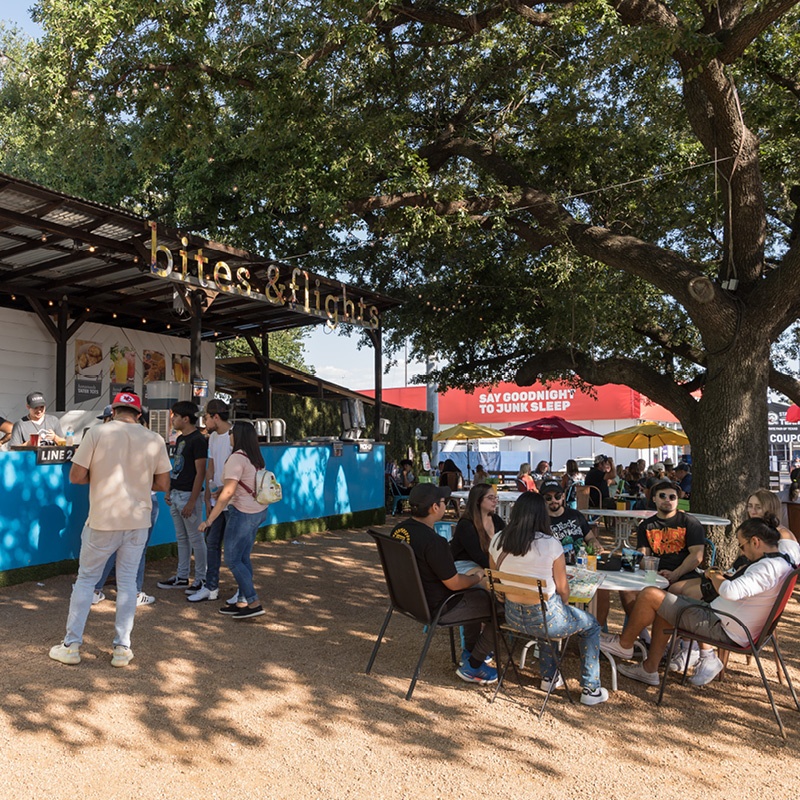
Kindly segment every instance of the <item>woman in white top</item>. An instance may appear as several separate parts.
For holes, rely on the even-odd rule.
[[[237,420],[231,428],[230,434],[233,451],[225,463],[223,471],[223,485],[213,510],[206,520],[198,527],[202,531],[207,530],[221,513],[230,505],[224,536],[224,552],[225,562],[233,574],[239,588],[237,602],[227,604],[220,609],[221,613],[230,615],[236,619],[244,619],[261,615],[265,613],[259,601],[253,582],[253,572],[250,557],[258,529],[266,522],[268,507],[256,502],[256,471],[265,467],[255,430],[251,423]]]
[[[545,502],[539,493],[523,493],[515,504],[508,525],[492,539],[489,550],[490,566],[502,572],[537,578],[545,582],[544,593],[550,595],[546,603],[548,631],[552,639],[560,639],[572,634],[578,634],[581,659],[581,703],[588,705],[599,704],[608,699],[608,691],[600,687],[599,660],[599,639],[601,627],[591,614],[568,605],[569,590],[562,544],[550,534],[549,516]],[[544,621],[540,604],[529,605],[515,602],[508,597],[505,604],[505,619],[519,629],[539,638],[540,668],[542,675],[542,689],[547,691],[556,675],[555,660],[544,638]],[[560,675],[553,689],[563,684]],[[513,586],[513,581],[506,581],[506,585]]]

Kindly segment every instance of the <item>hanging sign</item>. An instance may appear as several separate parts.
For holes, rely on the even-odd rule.
[[[200,247],[190,256],[188,238],[180,239],[183,246],[178,252],[180,263],[176,266],[174,253],[167,246],[158,244],[157,223],[150,220],[151,238],[150,271],[152,275],[196,287],[245,297],[278,306],[285,306],[325,320],[333,327],[342,322],[374,330],[379,327],[379,312],[376,306],[365,303],[363,298],[348,297],[346,284],[340,283],[341,293],[322,293],[318,278],[312,283],[311,276],[304,270],[293,268],[289,283],[279,283],[280,269],[273,263],[267,267],[267,282],[262,284],[253,276],[247,266],[231,266],[222,259],[211,265]]]

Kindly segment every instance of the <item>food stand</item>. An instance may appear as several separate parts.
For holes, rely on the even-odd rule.
[[[380,439],[382,354],[381,313],[399,303],[391,298],[159,224],[130,213],[67,195],[0,173],[0,334],[5,337],[0,359],[0,414],[13,420],[25,414],[24,398],[33,388],[46,393],[49,412],[62,413],[62,425],[74,428],[77,442],[118,388],[129,383],[147,399],[147,383],[166,378],[191,384],[193,397],[213,396],[215,387],[214,342],[243,335],[261,372],[260,408],[250,410],[270,418],[269,331],[316,324],[346,324],[366,331],[375,348],[376,395],[374,406],[376,439]],[[44,454],[38,450],[0,453],[0,583],[73,568],[88,502],[88,488],[68,484],[70,448],[56,448]],[[371,521],[383,513],[383,448],[379,441],[368,447],[358,442],[283,442],[264,446],[265,459],[284,486],[284,501],[270,509],[267,523],[273,535],[317,529],[329,524]],[[156,546],[175,541],[169,514],[163,506],[151,543]]]

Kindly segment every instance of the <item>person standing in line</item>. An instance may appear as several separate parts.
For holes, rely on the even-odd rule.
[[[231,504],[225,530],[225,560],[238,584],[237,600],[220,608],[220,612],[231,616],[235,619],[247,619],[265,614],[254,586],[253,573],[250,557],[258,530],[266,521],[268,506],[257,503],[257,470],[266,468],[253,424],[238,420],[232,427],[230,433],[232,452],[223,469],[223,485],[214,508],[206,521],[201,524],[200,531],[207,531]]]
[[[68,665],[78,664],[85,625],[91,608],[94,587],[110,555],[116,552],[117,590],[115,633],[111,663],[115,667],[127,666],[133,657],[130,640],[137,605],[136,574],[146,544],[152,504],[151,491],[165,491],[169,489],[170,464],[164,441],[157,435],[136,423],[142,410],[140,398],[132,393],[119,393],[112,404],[114,419],[110,424],[89,428],[73,456],[69,479],[72,484],[89,484],[89,515],[82,533],[78,575],[72,590],[65,636],[61,644],[53,646],[49,652],[50,658]]]
[[[207,569],[207,552],[205,539],[199,528],[202,516],[202,503],[198,503],[205,480],[208,443],[205,437],[196,427],[198,410],[194,403],[181,401],[172,406],[172,427],[180,434],[177,438],[170,488],[165,498],[175,526],[178,551],[177,574],[156,584],[161,589],[184,589],[187,594],[194,594],[204,586]],[[192,551],[195,558],[195,580],[191,585],[189,579]]]
[[[232,426],[229,421],[229,407],[223,400],[213,399],[207,403],[204,418],[205,426],[209,433],[208,444],[208,461],[204,500],[206,515],[206,520],[210,517],[224,483],[223,470],[225,464],[232,452],[231,438],[229,434]],[[218,599],[222,546],[228,515],[227,507],[208,529],[206,534],[207,568],[205,585],[187,598],[191,602]],[[237,603],[238,593],[228,602]]]

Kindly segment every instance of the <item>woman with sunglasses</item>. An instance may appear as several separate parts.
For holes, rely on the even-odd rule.
[[[551,535],[549,519],[544,500],[539,494],[525,493],[516,501],[508,525],[492,539],[489,550],[490,566],[500,572],[540,579],[546,583],[542,591],[549,597],[546,602],[546,620],[548,633],[553,640],[574,634],[578,636],[581,659],[581,704],[595,705],[608,700],[608,691],[600,687],[599,651],[600,627],[596,619],[589,613],[568,605],[569,587],[561,543]],[[545,641],[545,620],[541,604],[515,603],[513,593],[508,593],[505,605],[505,619],[515,627],[539,639],[541,687],[544,691],[563,685],[561,676],[556,677],[556,663],[550,648]],[[504,579],[504,585],[514,587],[514,581]]]
[[[468,496],[465,510],[454,531],[450,546],[457,571],[463,574],[473,574],[481,572],[489,566],[488,550],[492,537],[505,527],[505,521],[496,513],[497,497],[495,486],[486,484],[479,484],[472,487]]]
[[[231,616],[235,619],[245,619],[265,614],[253,584],[253,571],[250,558],[258,530],[266,520],[268,507],[256,501],[256,471],[265,467],[254,426],[249,422],[238,421],[233,424],[230,432],[232,451],[223,468],[223,485],[211,514],[198,528],[204,532],[229,507],[224,538],[224,560],[238,583],[238,601],[221,607],[220,612]]]

